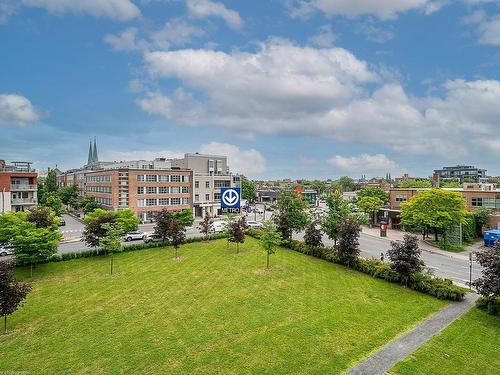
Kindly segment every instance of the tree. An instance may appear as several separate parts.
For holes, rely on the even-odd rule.
[[[239,253],[239,245],[240,243],[244,243],[245,239],[245,231],[247,228],[246,220],[244,216],[243,216],[236,220],[232,221],[232,222],[229,227],[229,233],[230,231],[229,239],[231,242],[235,242],[237,245],[237,253]]]
[[[98,208],[88,214],[84,220],[85,224],[85,228],[82,234],[82,239],[89,247],[96,247],[100,246],[100,240],[107,235],[108,230],[104,224],[114,224],[116,223],[122,235],[131,231],[137,230],[138,226],[139,220],[132,211],[128,209],[117,211],[108,211]]]
[[[378,197],[370,196],[364,196],[359,199],[358,204],[358,208],[363,212],[364,212],[370,216],[370,221],[371,225],[375,224],[376,215],[383,206],[384,202]]]
[[[15,260],[0,261],[0,313],[4,318],[4,334],[7,334],[7,316],[10,315],[20,307],[27,296],[31,289],[31,286],[27,284],[17,282],[14,272],[15,270]]]
[[[103,229],[107,232],[105,235],[99,239],[99,244],[100,248],[110,255],[110,275],[114,274],[113,273],[114,254],[123,251],[123,248],[121,244],[123,233],[121,225],[117,222],[111,223],[107,222],[102,224]]]
[[[426,191],[423,191],[412,197],[410,202],[402,204],[401,221],[405,226],[422,228],[425,232],[429,228],[434,230],[436,242],[438,239],[438,233],[442,232],[454,225],[465,223],[465,219],[467,211],[465,210],[466,204],[460,193],[437,188]],[[443,241],[446,246],[446,236],[444,234]]]
[[[116,217],[116,221],[119,225],[123,233],[131,232],[137,230],[140,221],[133,211],[129,209],[123,209],[125,210],[114,211]]]
[[[62,204],[61,198],[59,196],[56,192],[48,192],[44,193],[44,199],[43,206],[50,208],[57,216],[60,216],[64,211]]]
[[[193,215],[192,210],[188,209],[183,209],[185,210],[173,212],[172,215],[173,218],[179,221],[180,224],[185,228],[192,226],[194,222],[194,218]]]
[[[91,212],[100,207],[98,203],[96,202],[95,197],[88,195],[86,195],[81,202],[78,203],[84,213],[87,214]]]
[[[391,241],[391,249],[388,250],[387,254],[392,263],[393,267],[400,276],[403,284],[407,286],[410,280],[412,274],[421,270],[423,263],[420,258],[421,252],[418,246],[418,240],[416,236],[410,235],[405,235],[402,242]]]
[[[398,186],[400,188],[431,188],[432,186],[432,181],[428,179],[408,179],[399,183]]]
[[[51,211],[50,208],[42,206],[38,206],[29,211],[27,216],[27,220],[35,224],[36,228],[45,228],[53,231],[58,229],[59,220],[55,218],[54,212]]]
[[[279,230],[282,234],[282,239],[290,239],[293,232],[303,230],[309,221],[309,217],[306,211],[308,207],[307,202],[300,197],[293,191],[286,191],[281,193],[278,199],[276,207],[277,208],[276,221]]]
[[[477,236],[481,236],[484,227],[488,227],[490,223],[490,219],[492,212],[492,210],[487,208],[480,208],[474,211],[474,212],[476,228],[476,232]]]
[[[69,185],[71,186],[66,186],[62,187],[58,190],[58,194],[63,204],[70,206],[74,208],[77,206],[78,198],[78,189],[77,185]]]
[[[198,227],[198,228],[205,238],[205,240],[207,240],[209,236],[214,230],[214,224],[213,226],[214,221],[210,214],[206,212],[205,218],[204,216],[202,223],[201,221]]]
[[[348,216],[343,219],[339,228],[338,234],[339,238],[339,242],[337,248],[341,262],[349,266],[358,257],[360,252],[359,247],[359,234],[361,230],[359,223],[353,218]]]
[[[30,277],[33,277],[33,265],[45,261],[57,252],[59,241],[62,237],[59,232],[50,230],[45,228],[31,228],[25,227],[18,232],[12,240],[13,250],[16,256],[17,261],[22,264],[30,264]]]
[[[170,224],[174,219],[171,212],[165,208],[158,212],[155,216],[156,224],[154,228],[154,234],[160,238],[161,238],[163,242],[167,242],[169,239]]]
[[[255,201],[256,195],[256,188],[255,184],[244,176],[241,176],[241,187],[242,185],[241,193],[241,197],[249,203],[251,203]]]
[[[355,185],[353,179],[347,176],[343,176],[334,182],[334,185],[335,189],[340,191],[341,192],[347,192],[354,191],[354,187]]]
[[[270,255],[275,253],[276,247],[280,245],[282,241],[280,233],[277,230],[277,225],[271,220],[269,220],[264,223],[264,228],[261,236],[259,240],[261,245],[266,252],[266,268],[269,268],[270,259]]]
[[[372,187],[368,186],[370,187],[365,187],[359,191],[358,196],[360,200],[364,197],[374,197],[379,198],[382,202],[383,205],[389,201],[389,194],[380,188],[376,187]]]
[[[45,179],[44,188],[44,189],[46,193],[57,192],[58,188],[57,183],[57,176],[55,171],[51,169],[52,170],[49,170],[47,175]]]
[[[497,242],[494,247],[491,247],[487,249],[476,253],[476,260],[483,268],[481,277],[474,281],[472,284],[477,290],[479,294],[480,294],[488,300],[492,300],[496,298],[500,297],[500,242]]]
[[[24,212],[8,212],[0,215],[0,245],[5,245],[10,244],[17,234],[23,231],[36,228],[35,223],[28,222],[27,217],[28,213]]]
[[[169,231],[168,229],[170,242],[171,243],[175,250],[175,256],[177,259],[178,255],[178,250],[181,244],[182,245],[185,241],[186,237],[185,232],[185,227],[176,219],[174,219],[170,222],[169,227]]]
[[[339,227],[343,219],[349,215],[350,211],[347,202],[343,199],[339,189],[332,194],[327,197],[328,212],[322,224],[325,233],[334,243],[336,245],[338,237],[338,233]]]
[[[304,241],[308,246],[317,247],[322,247],[324,246],[322,242],[322,233],[321,228],[318,222],[316,221],[311,221],[307,226],[305,230]]]

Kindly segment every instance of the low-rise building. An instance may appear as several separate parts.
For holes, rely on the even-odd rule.
[[[37,205],[37,172],[31,166],[32,162],[13,162],[7,165],[4,160],[0,160],[0,212],[20,211],[24,211]]]
[[[487,178],[486,174],[487,170],[478,168],[474,166],[466,165],[457,165],[455,166],[447,166],[440,169],[434,170],[434,174],[443,180],[451,180],[463,183],[464,182],[481,182],[481,180]]]

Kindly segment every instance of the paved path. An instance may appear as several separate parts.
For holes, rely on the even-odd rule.
[[[474,306],[475,300],[479,297],[475,294],[467,294],[464,301],[452,303],[429,318],[408,332],[390,342],[383,347],[364,361],[353,368],[346,374],[350,375],[371,375],[384,374],[398,363],[425,343],[431,338],[450,324]]]

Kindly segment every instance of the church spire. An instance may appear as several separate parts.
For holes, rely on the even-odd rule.
[[[99,161],[98,158],[97,148],[96,141],[96,137],[94,137],[93,151],[92,154],[92,162],[95,163]]]
[[[88,161],[87,164],[91,164],[92,162],[93,157],[92,140],[90,140],[89,145],[88,157]]]

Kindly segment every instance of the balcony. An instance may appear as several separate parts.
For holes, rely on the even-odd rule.
[[[11,184],[10,190],[13,191],[36,191],[37,189],[37,185],[31,184]]]
[[[14,199],[11,199],[11,204],[14,205],[30,205],[37,204],[37,199],[35,198],[18,198]]]

